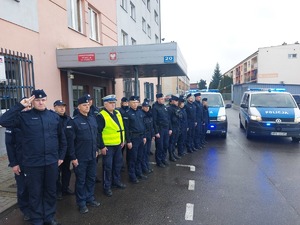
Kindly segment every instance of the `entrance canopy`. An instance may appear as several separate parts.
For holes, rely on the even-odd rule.
[[[138,77],[142,78],[145,77],[157,77],[180,76],[187,76],[187,66],[176,42],[172,42],[170,43],[165,43],[141,45],[98,47],[79,48],[59,49],[56,50],[57,58],[57,65],[59,69],[68,70],[72,72],[109,78],[121,78],[132,77],[133,73],[138,73]]]

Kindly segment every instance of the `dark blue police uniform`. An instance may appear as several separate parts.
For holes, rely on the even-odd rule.
[[[76,202],[80,210],[86,207],[87,204],[92,204],[95,200],[94,193],[96,174],[96,162],[97,142],[97,123],[95,117],[88,115],[86,116],[80,113],[72,119],[68,123],[66,131],[71,160],[78,160],[78,166],[74,168],[76,179],[75,186]]]
[[[191,152],[195,151],[194,144],[195,129],[196,121],[196,108],[195,104],[188,102],[187,102],[185,107],[186,109],[188,121],[188,127],[189,129],[187,133],[187,139],[186,144],[187,148],[187,152],[191,153]]]
[[[25,178],[23,170],[22,159],[22,133],[20,129],[18,128],[7,128],[5,132],[5,141],[8,158],[9,162],[9,166],[12,167],[19,166],[19,167],[21,171],[19,175],[15,174],[15,178],[17,186],[17,200],[19,208],[24,215],[24,218],[29,219],[29,194],[27,186],[25,184]]]
[[[172,134],[170,137],[169,146],[168,151],[169,149],[169,160],[172,161],[177,161],[175,160],[180,158],[175,154],[175,150],[179,135],[180,131],[180,119],[182,118],[182,114],[180,108],[177,106],[173,104],[172,104],[168,107],[168,111],[170,118],[170,120],[172,124]],[[172,96],[172,100],[178,101],[179,99],[178,97],[174,96]]]
[[[21,112],[25,107],[19,103],[0,117],[0,124],[5,127],[16,127],[20,129],[23,135],[22,140],[22,146],[23,156],[22,161],[24,169],[24,174],[29,192],[29,216],[32,224],[37,225],[41,225],[53,222],[56,210],[56,184],[58,173],[58,159],[64,160],[67,145],[64,132],[60,123],[59,116],[53,111],[45,109],[44,111],[40,111],[33,108],[32,110]],[[32,92],[34,93],[41,93],[40,89]],[[44,97],[47,95],[42,91]]]
[[[127,144],[132,142],[132,148],[127,150],[129,159],[128,166],[128,170],[129,180],[134,183],[138,183],[138,179],[146,179],[142,172],[142,164],[144,145],[143,139],[145,138],[145,127],[143,119],[144,119],[144,113],[139,109],[135,109],[129,108],[129,109],[123,118],[124,120],[126,139]],[[133,95],[130,99],[132,101],[136,101],[140,99]]]
[[[203,118],[202,133],[203,134],[201,138],[201,143],[204,144],[205,144],[206,140],[205,140],[208,127],[210,123],[209,115],[209,111],[208,106],[203,106]],[[204,97],[203,101],[207,101],[206,97],[205,99]]]
[[[168,111],[165,105],[164,104],[160,104],[157,102],[155,102],[152,107],[152,112],[154,124],[154,128],[155,134],[159,134],[160,138],[155,137],[155,144],[156,148],[155,155],[156,162],[158,167],[163,167],[167,164],[166,160],[166,156],[169,144],[169,130],[172,130],[172,125],[171,125],[169,116]]]
[[[184,106],[184,107],[180,109],[182,114],[182,116],[180,120],[180,133],[178,139],[177,145],[178,149],[178,154],[179,156],[183,156],[186,152],[185,153],[186,147],[186,140],[187,136],[188,122],[186,110],[186,106]],[[182,98],[178,100],[184,103],[184,99]]]
[[[196,120],[197,124],[195,128],[194,143],[195,150],[196,149],[201,149],[202,147],[201,138],[202,140],[203,132],[202,126],[203,122],[203,106],[201,101],[199,101],[195,100],[194,103],[196,107]],[[201,95],[200,93],[196,93],[194,96],[196,97]]]

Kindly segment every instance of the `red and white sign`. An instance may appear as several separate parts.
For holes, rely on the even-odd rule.
[[[78,61],[81,62],[86,62],[95,61],[95,53],[81,53],[83,54],[78,54]]]
[[[117,60],[117,53],[115,52],[110,52],[109,56],[110,60]]]

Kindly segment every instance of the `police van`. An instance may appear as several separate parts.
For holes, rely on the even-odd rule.
[[[250,138],[253,136],[270,136],[291,137],[293,141],[298,142],[300,139],[300,111],[292,95],[281,88],[268,89],[254,88],[255,89],[250,89],[244,93],[241,101],[239,117],[240,121],[240,128],[245,128],[246,137]]]
[[[200,91],[202,99],[207,98],[208,107],[210,123],[208,126],[207,134],[218,135],[224,138],[228,137],[227,136],[227,129],[228,125],[226,112],[225,108],[231,108],[231,104],[225,104],[222,96],[218,89],[205,89]]]

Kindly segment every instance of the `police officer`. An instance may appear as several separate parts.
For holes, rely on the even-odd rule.
[[[199,150],[203,147],[201,142],[203,134],[202,131],[203,133],[202,123],[203,125],[203,106],[201,100],[201,93],[195,93],[194,95],[195,99],[194,103],[196,107],[196,120],[197,124],[195,128],[194,143],[194,145],[195,149]]]
[[[143,157],[144,145],[146,142],[145,130],[144,119],[144,114],[138,107],[140,102],[138,96],[131,96],[129,100],[129,109],[124,116],[125,129],[126,133],[126,139],[128,151],[128,169],[129,181],[133,183],[139,183],[139,179],[143,180],[148,178],[142,172],[142,161]]]
[[[208,127],[210,122],[209,115],[208,105],[207,98],[203,98],[202,100],[203,108],[203,120],[202,129],[203,127],[202,134],[203,134],[201,140],[202,145],[204,145],[208,142],[205,140]]]
[[[121,113],[117,110],[115,110],[116,96],[114,95],[108,95],[103,98],[104,104],[104,108],[99,114],[96,118],[98,125],[98,148],[101,150],[103,167],[103,190],[105,195],[109,197],[113,195],[111,188],[114,187],[122,189],[126,188],[126,185],[121,182],[121,168],[123,164],[123,159],[121,149],[124,145],[125,136],[124,127],[123,121]]]
[[[145,174],[149,174],[153,172],[153,169],[150,168],[149,159],[150,152],[152,143],[152,139],[153,141],[155,137],[153,125],[153,121],[152,112],[151,113],[149,102],[147,98],[142,104],[142,110],[144,114],[145,135],[146,139],[146,143],[144,146],[142,164],[142,172]]]
[[[11,167],[15,177],[17,188],[17,200],[19,208],[23,214],[24,215],[23,219],[26,221],[30,220],[29,215],[29,194],[27,186],[25,184],[25,178],[23,170],[22,155],[22,133],[20,129],[18,128],[7,128],[5,132],[5,141],[8,158],[9,162],[9,166]],[[29,105],[22,110],[26,111],[31,109],[31,105]]]
[[[129,102],[127,98],[125,97],[124,96],[121,100],[121,104],[120,108],[117,108],[117,110],[121,113],[122,117],[126,112],[127,110],[128,112],[129,106]]]
[[[63,162],[59,167],[57,185],[57,199],[62,199],[62,195],[73,195],[74,193],[69,187],[71,176],[70,164],[71,160],[69,154],[70,154],[68,150],[67,151],[67,152]],[[71,117],[66,114],[66,103],[65,103],[61,100],[56,100],[53,104],[54,110],[59,116],[64,129],[65,131],[68,121],[69,123],[70,118]]]
[[[169,107],[167,108],[168,110],[169,115],[171,123],[172,123],[172,135],[170,136],[169,145],[169,149],[168,147],[169,153],[169,160],[174,162],[180,158],[179,156],[175,154],[175,150],[179,135],[180,129],[180,119],[182,118],[182,114],[180,109],[178,106],[178,102],[179,98],[176,96],[172,95],[171,97],[171,101]]]
[[[165,105],[164,106],[165,101],[164,97],[162,93],[158,93],[157,95],[156,93],[156,101],[153,105],[152,108],[152,112],[154,124],[155,138],[155,143],[156,147],[155,156],[157,166],[163,168],[168,164],[166,161],[166,156],[169,144],[169,137],[172,133],[172,127],[169,116],[168,111]]]
[[[84,96],[78,99],[78,109],[79,113],[72,119],[68,122],[66,131],[68,142],[68,147],[70,152],[70,156],[73,165],[76,178],[75,186],[76,202],[79,208],[80,213],[87,213],[88,211],[87,205],[88,206],[96,207],[101,206],[99,202],[95,200],[94,193],[96,174],[96,158],[98,154],[97,143],[97,126],[96,117],[89,115],[90,107],[88,99]]]
[[[22,140],[22,152],[25,181],[28,186],[29,194],[29,212],[30,222],[35,225],[49,224],[54,225],[60,224],[54,220],[56,209],[56,183],[58,175],[58,167],[63,161],[66,151],[66,141],[64,132],[58,114],[46,108],[47,94],[42,90],[34,90],[31,97],[23,100],[0,117],[0,124],[5,127],[16,127],[20,129],[23,135]],[[20,112],[31,103],[32,109],[28,111]]]
[[[187,115],[185,107],[185,101],[183,97],[179,97],[179,107],[181,111],[182,116],[180,120],[180,131],[177,144],[178,150],[178,156],[182,157],[183,156],[186,154],[186,141],[188,128],[188,124]]]
[[[188,121],[188,128],[186,145],[187,147],[187,152],[191,153],[196,150],[194,147],[194,141],[195,127],[197,126],[196,115],[196,107],[193,103],[194,100],[192,94],[188,94],[186,98],[187,99],[186,108],[187,115]]]

